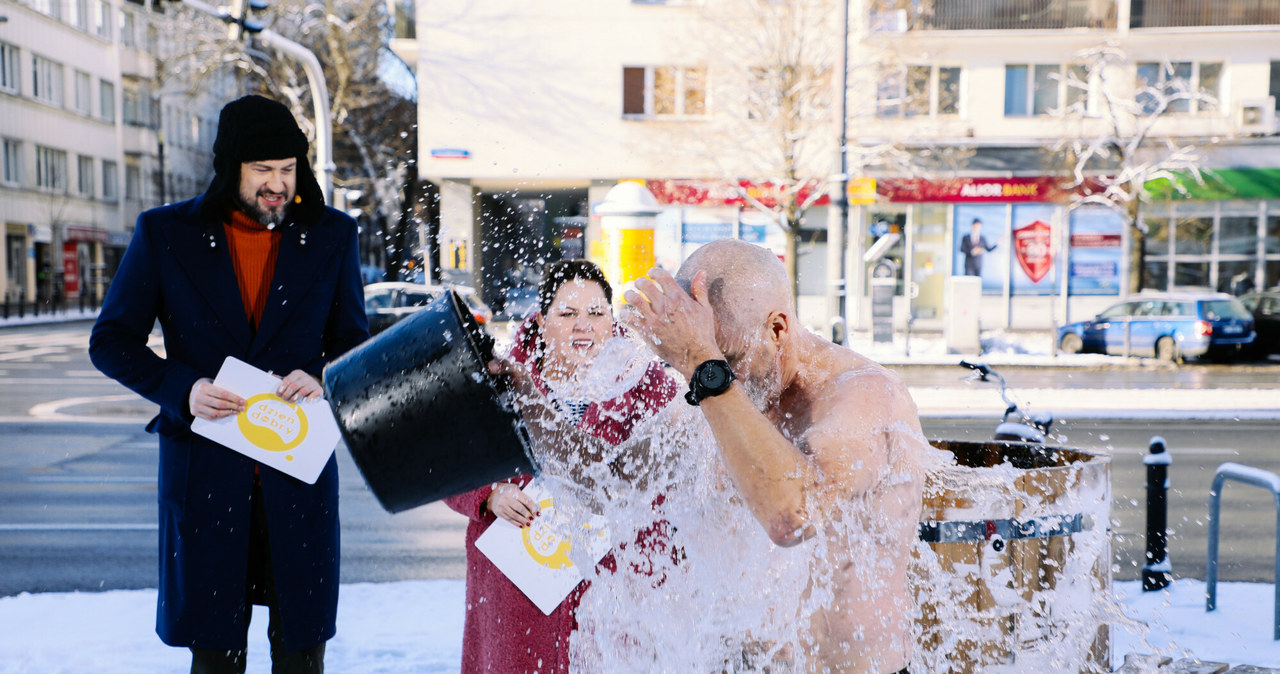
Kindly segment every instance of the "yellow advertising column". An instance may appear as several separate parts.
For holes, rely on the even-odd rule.
[[[600,217],[604,249],[603,270],[610,283],[616,288],[644,275],[655,264],[654,245],[655,218],[660,209],[656,200],[641,181],[622,181],[608,191],[603,202],[594,205],[593,212]]]

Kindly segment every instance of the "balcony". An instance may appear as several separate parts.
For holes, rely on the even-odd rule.
[[[1280,0],[1215,0],[1211,2],[1199,0],[1131,0],[1130,28],[1208,27],[1213,26],[1269,26],[1280,25]]]
[[[1066,29],[1113,30],[1117,27],[1117,0],[870,0],[871,24],[873,32],[1008,30],[1062,30]],[[1189,2],[1185,4],[1218,4]]]

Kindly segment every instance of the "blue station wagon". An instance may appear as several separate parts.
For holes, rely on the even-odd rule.
[[[1211,292],[1176,293],[1140,294],[1110,307],[1091,320],[1066,325],[1058,330],[1058,344],[1064,353],[1092,352],[1105,354],[1146,356],[1174,362],[1206,355],[1233,355],[1255,339],[1253,316],[1237,299],[1227,294]]]

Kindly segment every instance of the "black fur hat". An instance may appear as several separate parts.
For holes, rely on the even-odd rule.
[[[297,200],[289,206],[289,218],[305,230],[324,215],[324,195],[309,164],[307,139],[290,111],[284,104],[256,95],[248,95],[227,104],[221,109],[216,140],[213,145],[215,174],[201,205],[201,216],[207,222],[218,223],[224,221],[228,209],[234,205],[240,182],[240,166],[246,162],[294,158],[298,159],[296,187]]]

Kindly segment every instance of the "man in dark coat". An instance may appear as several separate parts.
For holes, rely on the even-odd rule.
[[[368,337],[358,265],[356,223],[349,217],[324,205],[323,194],[307,161],[308,140],[284,104],[248,95],[223,107],[214,148],[215,177],[203,197],[143,212],[90,337],[90,355],[96,368],[161,407],[146,429],[159,435],[159,504],[160,582],[156,631],[165,643],[193,650],[192,672],[243,672],[251,604],[270,606],[269,635],[274,672],[323,672],[324,643],[334,635],[339,577],[338,475],[333,457],[312,486],[191,432],[193,418],[218,419],[242,412],[245,400],[212,384],[225,358],[232,356],[282,377],[277,394],[289,401],[322,395],[320,379],[325,364]],[[148,337],[158,319],[163,335],[163,357],[148,347]]]
[[[997,244],[987,242],[981,232],[982,224],[980,219],[975,218],[971,224],[971,232],[961,237],[960,251],[964,256],[964,275],[971,276],[981,276],[983,259],[986,252],[993,251]]]

